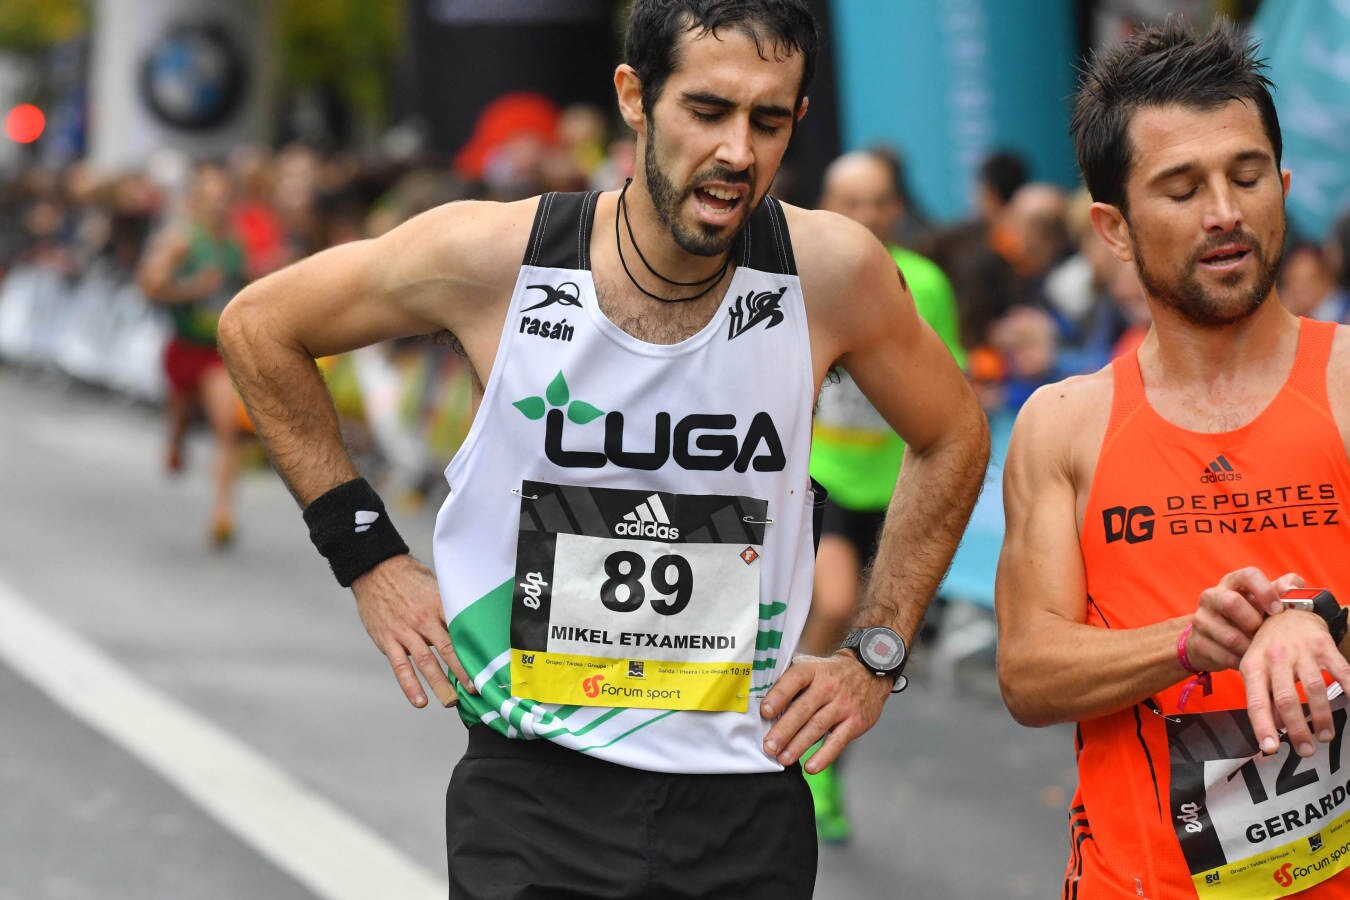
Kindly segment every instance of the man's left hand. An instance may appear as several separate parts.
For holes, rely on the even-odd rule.
[[[847,744],[869,730],[879,718],[885,701],[893,686],[893,679],[872,674],[850,653],[842,652],[826,658],[799,655],[760,703],[760,713],[766,719],[779,718],[766,736],[764,747],[766,753],[785,766],[794,763],[824,736],[824,744],[803,766],[809,774],[818,773],[832,763]]]
[[[1322,671],[1328,672],[1350,693],[1350,665],[1332,640],[1325,622],[1312,612],[1286,610],[1268,618],[1257,631],[1239,666],[1246,688],[1248,712],[1255,737],[1265,753],[1274,753],[1279,744],[1277,726],[1282,725],[1292,746],[1301,758],[1314,753],[1313,734],[1324,743],[1333,739],[1334,727]],[[1296,680],[1303,684],[1308,706],[1306,718],[1295,685]]]

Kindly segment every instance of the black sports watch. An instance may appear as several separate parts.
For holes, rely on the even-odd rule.
[[[1349,608],[1341,606],[1327,589],[1292,589],[1281,595],[1280,601],[1285,609],[1295,609],[1312,612],[1322,618],[1327,624],[1333,640],[1338,646],[1346,635],[1347,629]]]
[[[839,649],[852,650],[864,666],[878,677],[890,677],[894,679],[892,693],[899,693],[907,687],[907,678],[902,674],[907,658],[907,649],[903,638],[889,627],[877,626],[851,631],[844,639]]]

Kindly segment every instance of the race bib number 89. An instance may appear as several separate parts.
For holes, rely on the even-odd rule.
[[[516,696],[559,704],[741,712],[747,708],[760,602],[760,565],[768,503],[754,498],[581,487],[528,481],[523,484],[511,622],[512,690]]]
[[[1195,885],[1201,898],[1281,897],[1296,894],[1329,879],[1350,866],[1350,760],[1344,758],[1343,738],[1347,722],[1346,698],[1342,695],[1331,701],[1336,737],[1328,744],[1315,743],[1315,755],[1301,759],[1286,740],[1269,758],[1258,750],[1245,710],[1171,716],[1167,726],[1171,760],[1171,799],[1173,823]]]

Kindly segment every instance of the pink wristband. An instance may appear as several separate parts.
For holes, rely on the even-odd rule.
[[[1177,659],[1180,665],[1187,671],[1193,674],[1201,674],[1200,670],[1194,667],[1189,658],[1187,648],[1187,643],[1193,627],[1193,623],[1187,625],[1179,637],[1176,648]]]
[[[1212,678],[1209,672],[1196,669],[1189,659],[1187,648],[1187,642],[1193,627],[1192,623],[1187,625],[1179,637],[1176,650],[1178,661],[1183,668],[1195,676],[1184,684],[1178,701],[1178,711],[1184,711],[1192,694],[1196,687],[1200,687],[1204,696],[1210,695],[1212,691]]]

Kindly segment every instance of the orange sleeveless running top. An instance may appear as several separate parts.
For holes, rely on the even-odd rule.
[[[1211,434],[1188,431],[1163,420],[1145,398],[1137,352],[1114,361],[1112,408],[1084,517],[1081,545],[1086,571],[1089,625],[1121,630],[1193,613],[1200,593],[1230,571],[1253,564],[1272,578],[1289,571],[1301,573],[1310,587],[1326,587],[1343,603],[1350,601],[1350,514],[1350,462],[1326,398],[1327,364],[1336,325],[1302,319],[1294,367],[1278,395],[1251,423],[1233,431]],[[1350,743],[1339,745],[1346,723],[1346,698],[1332,702],[1339,737],[1310,760],[1300,760],[1286,741],[1270,759],[1259,754],[1246,716],[1243,680],[1235,670],[1213,674],[1213,694],[1191,693],[1183,713],[1177,708],[1184,679],[1179,666],[1177,685],[1127,710],[1078,724],[1079,786],[1071,813],[1071,852],[1064,888],[1064,898],[1205,898],[1209,900],[1285,897],[1350,898],[1350,873],[1332,877],[1350,865]]]

